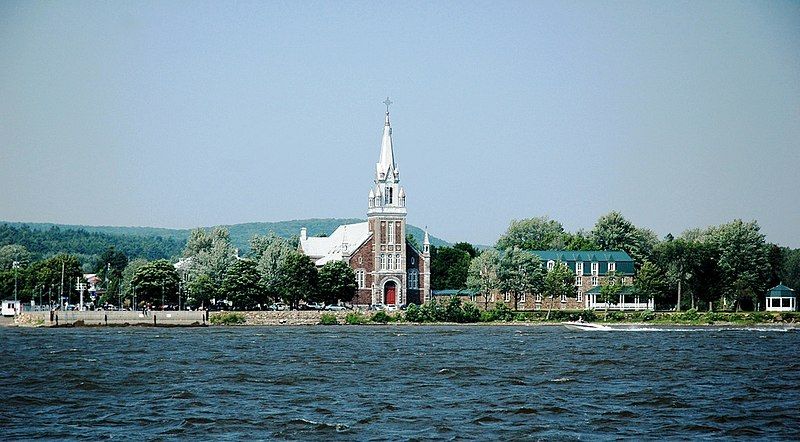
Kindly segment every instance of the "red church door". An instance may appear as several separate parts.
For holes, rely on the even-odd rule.
[[[390,281],[386,283],[385,288],[385,305],[392,305],[396,304],[396,287],[395,283]]]

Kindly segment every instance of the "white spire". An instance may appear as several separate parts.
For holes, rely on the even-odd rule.
[[[385,124],[381,144],[381,149],[379,161],[376,166],[377,180],[383,180],[389,178],[390,170],[395,170],[396,166],[394,160],[392,140],[392,130],[389,119],[389,105],[392,103],[388,97],[384,103],[387,107],[385,118]]]
[[[428,232],[426,227],[424,235],[423,245],[430,245],[430,241]]]

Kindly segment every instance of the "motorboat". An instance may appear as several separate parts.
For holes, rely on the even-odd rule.
[[[612,328],[605,325],[593,323],[582,321],[574,321],[570,322],[563,322],[560,324],[570,330],[579,331],[605,331],[612,330]]]

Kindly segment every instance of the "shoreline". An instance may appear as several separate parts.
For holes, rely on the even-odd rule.
[[[753,327],[783,329],[796,329],[800,323],[800,314],[794,311],[790,314],[773,312],[716,312],[708,313],[690,312],[613,312],[607,317],[591,311],[561,312],[546,319],[542,312],[517,312],[504,318],[485,318],[481,321],[460,322],[446,321],[408,321],[403,314],[396,313],[353,311],[304,311],[181,311],[121,312],[115,311],[25,312],[15,317],[0,317],[0,326],[15,327],[122,327],[126,326],[149,327],[285,326],[347,325],[444,326],[515,326],[520,327],[557,326],[584,316],[586,322],[618,328],[720,328]]]

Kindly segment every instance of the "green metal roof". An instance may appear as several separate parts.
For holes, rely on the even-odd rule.
[[[625,285],[620,292],[620,294],[625,295],[629,295],[633,294],[633,286],[631,285]],[[601,292],[601,286],[596,286],[588,291],[584,293],[588,294],[600,294]]]
[[[549,261],[549,260],[566,262],[577,261],[586,261],[591,262],[595,261],[622,262],[633,262],[633,260],[625,251],[609,250],[584,251],[584,250],[577,251],[557,250],[535,250],[530,252],[539,256],[542,261]]]
[[[462,289],[458,290],[454,289],[444,289],[440,290],[432,290],[432,296],[451,296],[468,295],[472,295],[477,294],[477,290],[466,289]]]
[[[769,297],[796,297],[794,290],[786,286],[781,283],[773,288],[769,289],[766,296]]]

